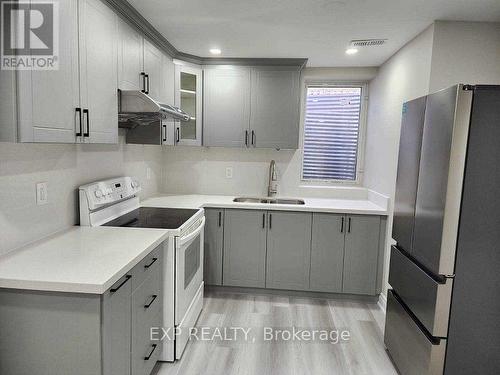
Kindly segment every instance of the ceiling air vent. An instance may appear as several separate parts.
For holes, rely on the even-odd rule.
[[[386,43],[387,39],[367,39],[361,40],[351,40],[350,45],[350,46],[354,48],[357,47],[363,47],[380,46]]]

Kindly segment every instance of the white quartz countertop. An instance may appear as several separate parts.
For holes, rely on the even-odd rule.
[[[252,209],[260,209],[286,211],[296,211],[317,212],[336,213],[359,214],[385,215],[389,214],[387,208],[380,206],[369,200],[328,199],[318,198],[297,198],[305,201],[304,205],[277,204],[259,203],[240,203],[233,202],[234,196],[210,195],[163,195],[147,199],[141,202],[141,206],[150,207],[183,208],[229,208]]]
[[[129,271],[157,246],[167,238],[168,230],[154,229],[107,227],[82,227],[76,226],[68,230],[58,233],[0,257],[0,288],[7,288],[80,293],[102,294]]]

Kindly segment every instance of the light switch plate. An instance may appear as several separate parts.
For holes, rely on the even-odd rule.
[[[227,179],[231,179],[233,176],[233,168],[231,167],[227,167],[225,171],[225,174]]]
[[[37,205],[44,205],[48,203],[48,199],[47,182],[41,182],[36,184],[36,201]]]

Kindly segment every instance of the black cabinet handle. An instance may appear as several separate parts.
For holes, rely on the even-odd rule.
[[[245,146],[248,146],[248,130],[245,130]]]
[[[82,112],[81,108],[77,107],[75,110],[78,115],[79,119],[79,132],[76,133],[76,136],[82,136],[83,131],[83,127]]]
[[[144,266],[145,269],[147,269],[153,265],[158,259],[159,258],[154,257],[150,263]]]
[[[151,301],[147,304],[144,305],[144,308],[147,308],[145,309],[149,308],[156,299],[159,296],[155,295],[152,295],[152,297]]]
[[[157,346],[157,344],[153,344],[152,347],[152,349],[149,354],[145,357],[144,356],[144,360],[146,360],[146,361],[150,359],[155,350]]]
[[[269,214],[269,229],[272,229],[272,214]]]
[[[123,285],[127,283],[128,280],[132,277],[131,275],[127,275],[125,278],[125,280],[119,285],[115,288],[110,289],[110,292],[113,293],[117,292]]]
[[[167,130],[166,125],[164,125],[162,126],[163,130],[163,142],[166,142],[167,140]]]
[[[222,223],[222,213],[220,210],[218,213],[218,226],[221,227]]]
[[[176,143],[179,143],[180,141],[180,127],[177,127],[176,130]]]
[[[265,228],[265,212],[262,217],[262,228]]]
[[[255,138],[255,132],[256,131],[252,130],[251,135],[251,143],[254,147],[255,145],[256,136]]]
[[[340,232],[343,233],[344,231],[344,223],[345,219],[343,216],[341,219],[341,228]]]
[[[348,233],[352,232],[351,231],[351,219],[349,216],[348,221]]]
[[[146,92],[144,93],[149,94],[150,88],[150,84],[149,75],[147,74],[146,73],[145,78],[147,81],[147,85]]]
[[[140,75],[142,76],[143,90],[142,88],[141,92],[146,93],[146,76],[145,72],[141,72]]]
[[[83,109],[83,116],[85,117],[86,114],[86,121],[87,129],[85,133],[83,133],[84,138],[85,137],[89,137],[90,135],[90,128],[89,113],[89,109]]]

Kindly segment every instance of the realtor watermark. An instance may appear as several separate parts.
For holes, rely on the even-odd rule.
[[[57,70],[59,66],[59,5],[57,1],[1,1],[1,35],[0,68],[4,70]]]
[[[272,327],[195,327],[183,329],[179,327],[173,328],[151,327],[150,332],[150,339],[153,341],[174,341],[176,337],[187,336],[188,340],[193,341],[245,342],[256,343],[276,342],[281,343],[292,342],[340,344],[349,342],[351,339],[351,335],[350,331],[346,330],[315,328],[301,328],[293,326],[280,328]]]

